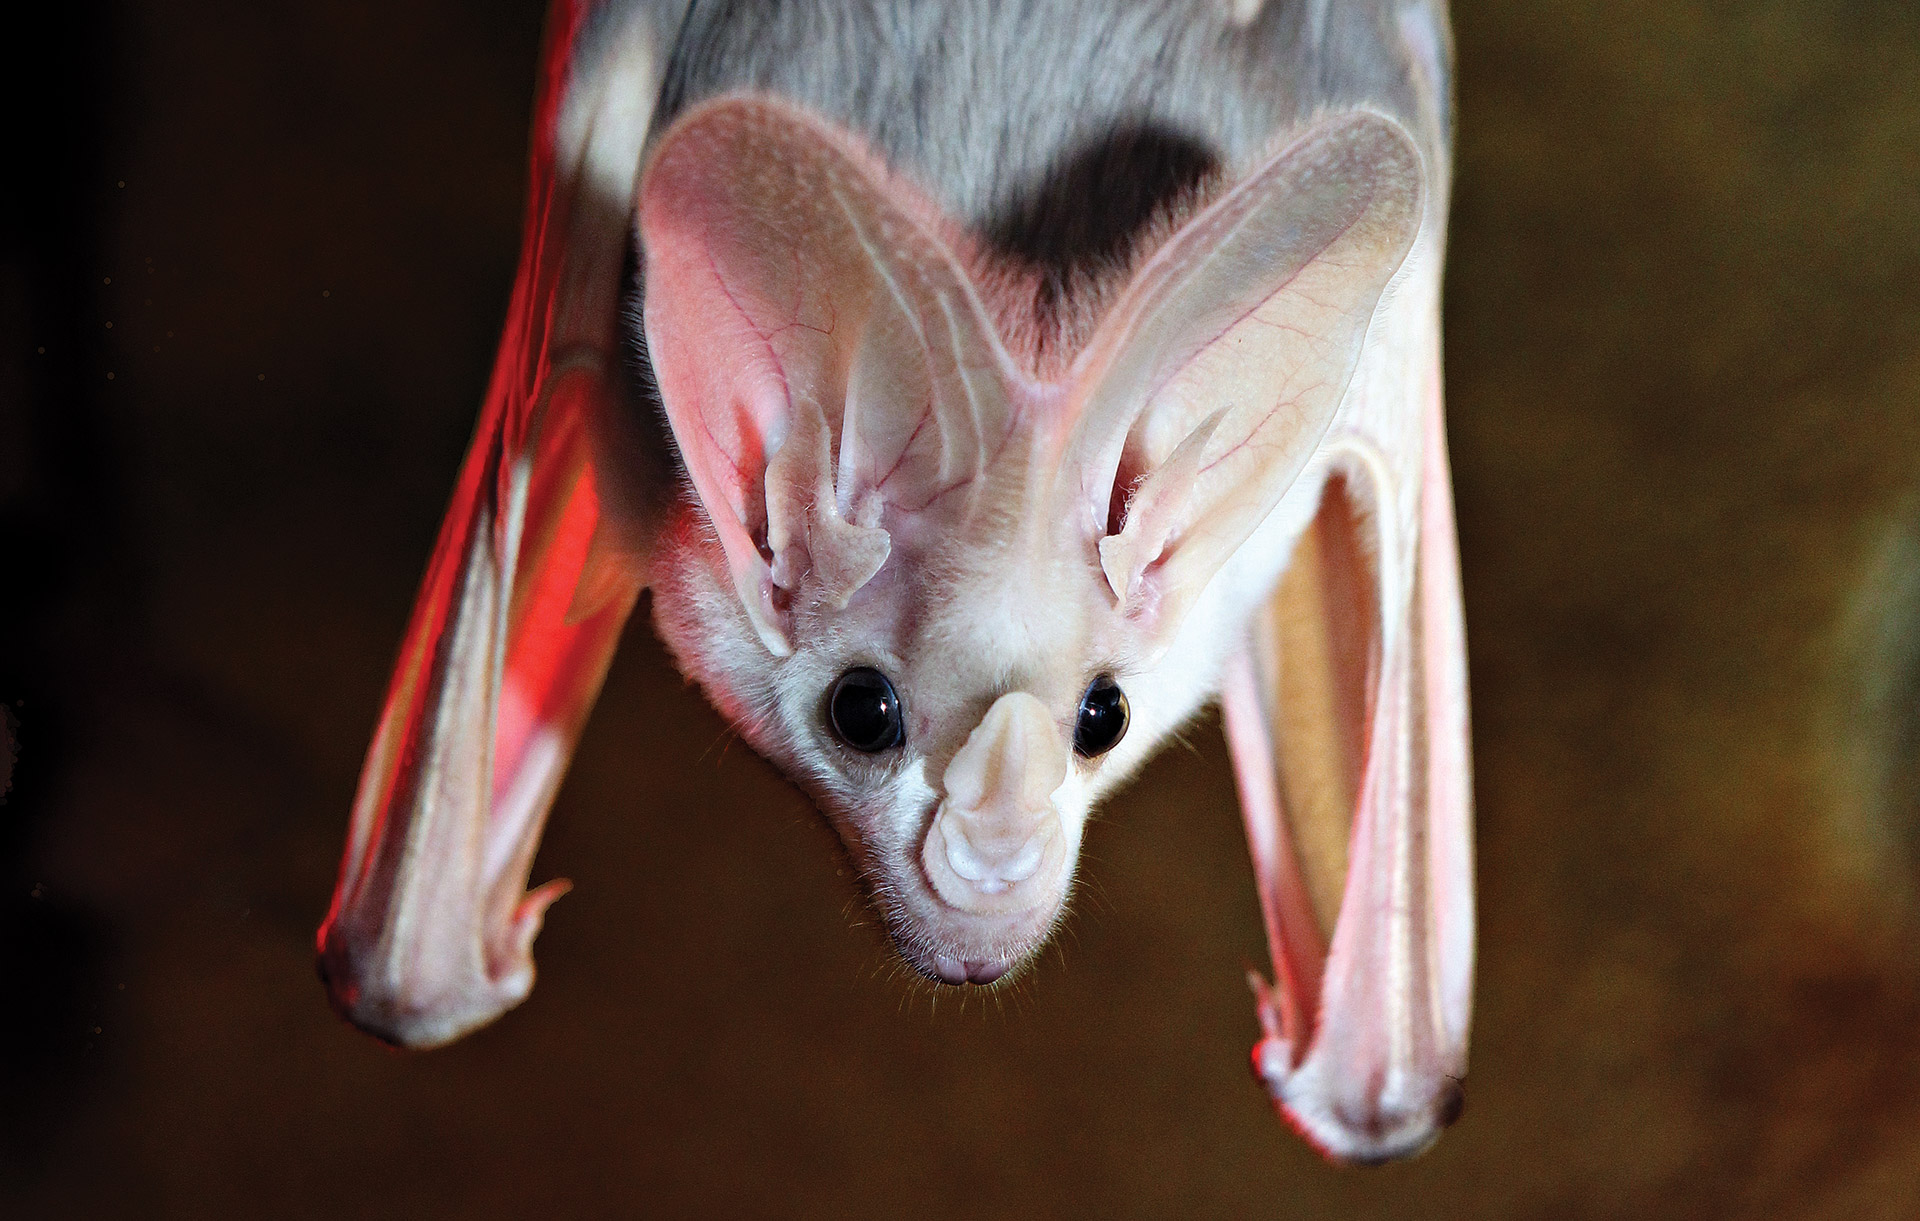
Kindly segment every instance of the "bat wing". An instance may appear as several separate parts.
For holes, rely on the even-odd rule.
[[[619,392],[618,299],[637,173],[676,16],[672,6],[554,0],[535,115],[528,216],[517,279],[491,386],[411,618],[358,790],[338,885],[318,939],[319,965],[335,1007],[354,1024],[390,1042],[417,1048],[447,1043],[520,1002],[533,984],[531,943],[564,881],[525,891],[544,818],[645,576],[646,506],[658,496],[632,482],[649,465],[627,433]]]
[[[1254,1052],[1255,1067],[1285,1117],[1329,1157],[1370,1163],[1417,1152],[1457,1115],[1462,1104],[1473,951],[1470,782],[1464,629],[1440,389],[1437,242],[1419,254],[1376,327],[1378,342],[1320,450],[1327,474],[1317,512],[1223,677],[1222,704],[1277,979],[1272,987],[1253,977],[1266,1036]]]
[[[1340,1160],[1377,1161],[1417,1152],[1459,1113],[1465,1065],[1473,950],[1470,789],[1464,643],[1449,484],[1437,389],[1421,419],[1419,486],[1385,491],[1415,499],[1414,540],[1372,527],[1387,515],[1361,509],[1360,472],[1333,477],[1280,585],[1253,621],[1245,646],[1227,667],[1221,700],[1277,979],[1271,988],[1253,976],[1265,1037],[1254,1051],[1255,1067],[1285,1117],[1322,1151]],[[1411,554],[1410,573],[1375,555]]]
[[[1467,681],[1459,570],[1442,407],[1440,295],[1450,148],[1450,42],[1442,4],[1359,1],[1330,9],[1316,7],[1302,41],[1323,109],[1377,108],[1393,116],[1415,140],[1428,184],[1419,236],[1373,316],[1354,376],[1299,483],[1311,518],[1222,675],[1222,706],[1274,967],[1274,984],[1252,975],[1264,1037],[1254,1050],[1254,1067],[1281,1114],[1327,1157],[1374,1163],[1419,1152],[1460,1112],[1470,1014],[1474,919]]]

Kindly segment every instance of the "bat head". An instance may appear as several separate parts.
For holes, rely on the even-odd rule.
[[[655,594],[662,635],[753,745],[804,787],[837,827],[905,958],[927,977],[951,983],[991,983],[1039,948],[1063,910],[1091,802],[1149,743],[1130,731],[1129,674],[1120,621],[1097,567],[1047,564],[1042,572],[965,536],[904,545],[840,607],[802,581],[783,618],[787,653],[772,658],[720,565],[690,537],[692,555]]]
[[[931,979],[987,984],[1034,953],[1063,912],[1090,806],[1204,699],[1227,643],[1208,588],[1297,480],[1338,408],[1376,302],[1410,246],[1422,205],[1418,153],[1393,122],[1362,112],[1319,123],[1187,221],[1137,268],[1072,353],[1043,360],[1020,336],[1018,283],[972,251],[967,235],[848,136],[780,101],[736,95],[690,110],[662,138],[642,178],[638,207],[645,280],[644,341],[692,490],[655,593],[661,635],[751,743],[810,791],[842,834],[906,958]]]

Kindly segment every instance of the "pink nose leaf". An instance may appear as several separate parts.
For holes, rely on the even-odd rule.
[[[1036,814],[1050,810],[1052,794],[1064,783],[1069,760],[1067,745],[1045,705],[1031,694],[1015,691],[999,697],[948,766],[943,779],[950,808],[963,811],[974,821],[1029,823]]]
[[[1066,740],[1044,703],[1026,692],[1011,692],[997,699],[943,774],[946,795],[929,830],[922,858],[937,892],[952,905],[971,909],[1003,899],[1042,872],[1047,861],[1059,858],[1060,826],[1052,796],[1065,782],[1070,758]]]

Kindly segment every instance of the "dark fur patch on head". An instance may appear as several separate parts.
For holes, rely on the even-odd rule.
[[[1043,364],[1068,359],[1081,346],[1129,272],[1209,199],[1223,179],[1224,169],[1219,152],[1194,136],[1149,121],[1119,126],[1061,154],[1044,176],[1013,196],[982,224],[980,235],[986,254],[1007,266],[1012,281],[995,294],[1007,315],[998,320],[1007,334]]]
[[[1222,168],[1217,152],[1199,139],[1150,122],[1122,126],[1063,154],[1041,180],[1028,186],[984,223],[982,236],[993,252],[1038,266],[1056,284],[1101,265],[1124,261],[1140,232],[1197,194]]]

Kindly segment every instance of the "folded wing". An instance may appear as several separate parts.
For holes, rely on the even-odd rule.
[[[362,775],[338,884],[318,941],[320,969],[336,1009],[359,1027],[396,1044],[420,1048],[448,1042],[520,1002],[533,984],[531,943],[563,881],[525,890],[548,808],[643,581],[647,489],[631,485],[646,463],[635,458],[619,412],[617,306],[635,179],[660,82],[671,5],[631,5],[597,14],[586,0],[557,0],[550,16],[533,140],[528,220],[516,285],[490,389],[404,639],[399,661]]]

